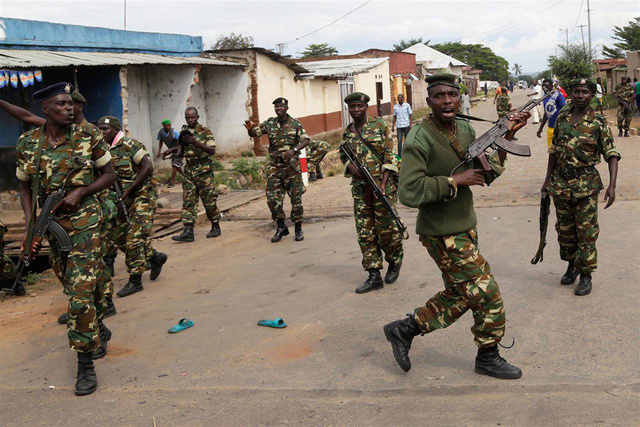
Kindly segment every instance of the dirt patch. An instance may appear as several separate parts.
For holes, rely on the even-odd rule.
[[[307,342],[301,343],[290,343],[278,346],[272,349],[271,351],[273,355],[272,360],[284,362],[289,362],[299,360],[304,358],[312,353],[311,343]]]
[[[140,351],[137,349],[124,346],[116,344],[109,343],[108,347],[108,351],[107,358],[127,357],[135,355]]]

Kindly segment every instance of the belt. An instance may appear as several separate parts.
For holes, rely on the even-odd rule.
[[[587,167],[567,169],[560,169],[559,172],[562,177],[567,180],[572,179],[577,179],[583,175],[584,175],[595,170],[595,166],[587,166]]]

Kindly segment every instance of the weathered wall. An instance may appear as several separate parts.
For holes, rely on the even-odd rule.
[[[385,61],[377,66],[370,69],[365,73],[358,74],[354,76],[354,91],[362,92],[368,95],[371,99],[369,103],[370,107],[369,111],[372,115],[377,102],[376,93],[376,83],[381,81],[383,86],[382,93],[383,97],[381,98],[382,110],[382,115],[389,115],[391,111],[391,95],[389,71],[389,62]]]
[[[123,128],[128,136],[138,140],[143,143],[149,153],[153,153],[153,143],[156,138],[152,138],[151,129],[149,104],[147,75],[145,67],[126,66],[121,69],[122,96],[123,114]]]

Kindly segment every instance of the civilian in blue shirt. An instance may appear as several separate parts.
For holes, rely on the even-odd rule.
[[[402,153],[402,143],[408,134],[411,128],[412,114],[413,112],[410,105],[404,102],[404,98],[403,94],[399,94],[397,98],[398,102],[393,108],[394,112],[392,127],[391,131],[394,132],[397,123],[398,152],[400,157]]]
[[[554,132],[555,123],[559,112],[566,104],[565,98],[561,92],[553,89],[553,82],[549,79],[545,79],[542,84],[543,90],[545,94],[553,92],[551,96],[543,101],[545,113],[540,124],[539,130],[537,132],[537,137],[540,138],[545,124],[548,123],[547,136],[547,144],[550,148]]]
[[[167,119],[162,121],[162,128],[158,131],[157,138],[159,144],[158,153],[156,157],[165,159],[167,149],[164,153],[162,150],[163,143],[170,149],[176,147],[178,144],[179,133],[176,129],[172,128],[170,120]],[[184,160],[179,152],[172,155],[171,159],[172,169],[172,175],[168,187],[172,188],[175,184],[175,179],[177,171],[184,176],[184,173],[182,169]]]

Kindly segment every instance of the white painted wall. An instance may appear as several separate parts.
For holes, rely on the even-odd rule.
[[[148,152],[152,153],[153,142],[155,138],[151,138],[151,124],[149,120],[150,113],[149,106],[150,104],[148,96],[147,75],[145,67],[138,67],[128,66],[126,74],[126,89],[128,96],[125,103],[123,100],[123,110],[126,108],[126,112],[123,111],[123,115],[128,118],[123,124],[128,136],[138,140],[144,144]]]
[[[383,88],[383,96],[381,103],[391,102],[390,95],[389,61],[387,60],[364,73],[356,74],[354,77],[354,91],[362,92],[370,96],[370,105],[375,105],[377,100],[376,97],[376,82],[382,82]]]

